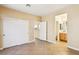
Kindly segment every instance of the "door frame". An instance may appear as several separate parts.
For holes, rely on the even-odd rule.
[[[67,15],[67,21],[66,22],[68,21],[68,13],[65,12],[57,15],[55,15],[55,36],[56,36],[56,26],[57,24],[56,24],[56,16],[63,15],[63,14],[66,14]],[[58,34],[57,41],[56,41],[57,42],[57,41],[60,41],[59,37],[60,38],[59,35],[60,33],[58,32],[57,36]],[[60,29],[60,25],[58,25],[58,31]],[[67,32],[67,26],[66,26],[66,32]],[[67,34],[68,35],[68,33]],[[67,25],[67,24],[66,24]],[[68,37],[68,36],[67,37]],[[56,38],[55,38],[56,39]],[[68,40],[67,41],[68,41]]]
[[[0,50],[3,50],[3,21],[1,15],[0,18]]]

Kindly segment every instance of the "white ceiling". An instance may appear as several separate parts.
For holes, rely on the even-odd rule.
[[[26,4],[4,4],[6,5],[2,5],[9,8],[16,9],[16,10],[24,12],[29,13],[33,15],[40,16],[44,16],[56,11],[57,10],[63,8],[70,5],[65,4],[31,4],[31,7],[26,7]]]

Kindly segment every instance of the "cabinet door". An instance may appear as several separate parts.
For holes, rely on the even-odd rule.
[[[63,41],[67,42],[67,36],[66,35],[68,34],[64,33],[60,33],[59,36],[60,36],[60,40]]]
[[[2,17],[3,19],[3,42],[4,48],[5,48],[17,45],[23,44],[28,42],[29,40],[29,26],[28,28],[29,24],[27,20],[23,20],[14,18],[6,17]]]

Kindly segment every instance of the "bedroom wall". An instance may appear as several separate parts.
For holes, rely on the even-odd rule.
[[[79,45],[78,47],[79,43],[79,26],[78,28],[79,22],[79,5],[75,4],[77,5],[70,5],[70,6],[65,8],[58,11],[57,11],[55,15],[63,13],[67,13],[68,14],[67,19],[67,24],[68,38],[68,42],[67,47],[72,49],[77,50],[79,51]]]
[[[56,32],[55,25],[55,16],[66,13],[68,13],[68,11],[69,7],[65,7],[67,8],[60,9],[55,12],[53,12],[50,14],[46,16],[43,16],[41,17],[43,21],[44,20],[48,22],[48,26],[46,27],[48,27],[47,32],[48,41],[54,43],[56,43],[56,34],[55,30]]]
[[[68,38],[68,44],[67,45],[68,47],[79,51],[79,26],[78,28],[79,22],[79,5],[71,5],[67,7],[59,10],[50,14],[51,15],[43,16],[42,15],[42,20],[44,20],[48,21],[48,40],[52,42],[56,42],[55,35],[56,35],[55,30],[55,23],[54,25],[55,21],[55,16],[58,15],[65,13],[67,13],[68,14],[67,23],[68,36],[67,40]]]
[[[69,40],[68,47],[79,51],[79,26],[78,28],[79,22],[79,5],[73,5],[71,6],[69,12],[70,10],[69,14],[68,18],[69,16],[68,21],[68,38]]]
[[[42,20],[46,21],[47,23],[47,41],[54,43],[55,43],[55,27],[54,29],[55,25],[54,16],[53,15],[49,15],[47,16],[42,16]]]
[[[59,10],[50,14],[51,15],[43,16],[41,17],[43,21],[44,20],[48,22],[48,30],[47,28],[48,32],[47,34],[48,40],[49,41],[55,43],[56,42],[55,35],[56,34],[55,31],[55,23],[54,25],[55,21],[55,16],[60,14],[67,13],[68,15],[68,20],[67,24],[68,28],[68,47],[78,50],[79,50],[79,45],[78,47],[79,43],[79,35],[78,37],[79,33],[79,27],[78,29],[79,21],[79,5],[74,5],[67,7]],[[30,20],[30,27],[29,25],[30,29],[30,35],[31,33],[30,37],[32,37],[29,39],[33,40],[34,36],[34,30],[33,26],[35,23],[33,22],[36,22],[32,20],[40,20],[40,17],[39,16],[35,16],[21,12],[7,8],[0,6],[0,14],[9,16],[19,18],[26,19]],[[0,39],[0,44],[1,42],[0,47],[1,49],[2,45],[2,39]],[[2,33],[2,31],[0,28],[0,33]],[[0,24],[2,23],[0,19]],[[1,38],[2,38],[1,34],[0,37]],[[0,26],[1,29],[1,25]]]
[[[30,38],[29,36],[30,40],[30,41],[34,40],[34,25],[35,21],[41,20],[40,19],[40,17],[39,16],[35,16],[30,14],[18,11],[8,8],[4,7],[5,6],[0,6],[0,15],[12,17],[26,20],[29,20],[30,25],[29,26],[30,33],[29,31],[30,35]],[[2,24],[1,26],[2,22],[1,20],[2,20],[0,17],[0,34],[2,34]],[[2,46],[2,35],[0,35],[0,49]]]
[[[3,34],[2,36],[3,31],[2,27],[3,29],[2,25],[3,27],[1,16],[0,18],[0,49],[1,51],[3,46],[3,42],[2,38],[3,40]]]

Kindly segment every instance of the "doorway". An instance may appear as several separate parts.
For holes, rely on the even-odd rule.
[[[56,33],[56,41],[59,42],[60,41],[65,42],[69,41],[67,39],[67,13],[63,13],[65,14],[56,15],[55,17],[55,21]]]

